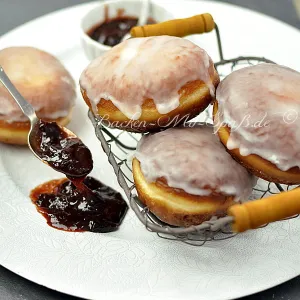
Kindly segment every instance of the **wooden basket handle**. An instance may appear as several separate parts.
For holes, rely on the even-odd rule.
[[[242,204],[237,204],[228,209],[228,214],[234,217],[233,230],[236,232],[243,232],[250,229],[255,229],[265,224],[277,221],[294,216],[295,215],[300,214],[300,188],[295,189],[287,192],[283,192],[279,194],[265,198],[254,201],[249,202]]]
[[[188,35],[206,33],[212,31],[215,27],[215,23],[212,16],[206,12],[205,14],[197,15],[189,18],[181,19],[176,19],[156,24],[141,26],[133,27],[130,32],[132,37],[144,37],[164,35],[183,37]]]

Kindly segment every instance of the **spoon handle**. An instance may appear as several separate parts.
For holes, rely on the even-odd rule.
[[[0,81],[8,91],[14,99],[19,106],[23,112],[30,120],[32,122],[36,121],[37,119],[34,108],[27,102],[15,87],[10,80],[1,66],[0,67]]]
[[[146,24],[149,16],[150,4],[150,0],[143,0],[142,3],[141,9],[140,16],[138,20],[137,26],[142,26]]]

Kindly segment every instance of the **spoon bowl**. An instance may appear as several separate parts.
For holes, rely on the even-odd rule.
[[[59,126],[56,122],[46,122],[38,118],[32,105],[24,99],[22,95],[18,91],[10,80],[1,66],[0,67],[0,81],[5,87],[19,106],[22,111],[29,119],[31,124],[28,136],[28,146],[35,156],[55,170],[63,173],[70,178],[81,178],[90,173],[93,167],[93,162],[91,152],[73,132],[64,127]]]

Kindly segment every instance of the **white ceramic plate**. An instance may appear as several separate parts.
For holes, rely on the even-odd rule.
[[[273,224],[264,229],[247,233],[226,241],[207,244],[201,248],[163,240],[145,230],[130,211],[123,225],[118,232],[107,234],[77,233],[67,233],[55,230],[47,226],[44,218],[36,212],[28,197],[29,191],[37,185],[47,180],[61,176],[36,160],[26,148],[0,145],[0,263],[7,268],[24,277],[53,289],[74,295],[92,299],[123,299],[127,297],[134,299],[230,299],[243,296],[269,288],[288,280],[300,274],[300,219]],[[241,55],[252,55],[265,56],[275,61],[300,70],[300,35],[298,31],[282,23],[256,13],[236,7],[212,2],[160,1],[178,17],[187,16],[208,11],[214,15],[222,34],[225,56],[229,58]],[[79,42],[79,25],[81,17],[96,3],[63,10],[38,19],[17,28],[0,39],[0,48],[13,45],[28,45],[35,46],[50,52],[60,58],[76,79],[88,62],[85,58]],[[82,100],[78,96],[78,102],[70,129],[77,133],[92,150],[95,162],[94,175],[113,187],[119,189],[111,168],[96,139],[93,134],[93,130],[86,115],[87,109]],[[214,34],[209,34],[191,38],[206,49],[217,60],[217,51]]]

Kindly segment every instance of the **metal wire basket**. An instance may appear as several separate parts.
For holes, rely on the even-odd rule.
[[[142,136],[142,134],[106,128],[98,117],[89,110],[89,117],[95,129],[95,133],[101,144],[104,151],[107,155],[109,162],[112,166],[119,182],[127,197],[131,208],[135,213],[138,218],[145,226],[148,231],[156,233],[159,237],[172,240],[177,240],[189,244],[199,246],[203,245],[208,241],[224,240],[235,236],[230,225],[234,222],[233,217],[229,216],[221,218],[214,218],[199,225],[186,228],[172,226],[165,223],[158,219],[138,198],[134,184],[131,166],[131,160],[138,142]],[[223,78],[233,71],[246,66],[255,65],[263,62],[274,63],[270,60],[262,57],[240,57],[227,60],[223,58],[222,44],[218,27],[214,25],[220,57],[220,62],[214,63],[221,78]],[[259,179],[257,186],[253,190],[252,199],[262,198],[268,195],[275,194],[295,188],[294,186],[288,186],[276,184]],[[199,121],[212,122],[212,109],[209,108],[201,114]]]

